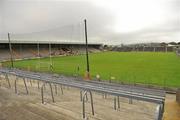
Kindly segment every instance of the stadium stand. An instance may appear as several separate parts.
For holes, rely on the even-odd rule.
[[[8,50],[2,49],[0,51],[0,58],[1,62],[3,60],[8,60],[10,58],[10,54]]]
[[[75,55],[84,54],[85,52],[85,45],[83,44],[52,44],[51,47],[51,53],[49,51],[49,44],[44,43],[39,45],[39,52],[38,51],[38,45],[34,43],[35,44],[19,43],[15,43],[17,44],[12,44],[12,50],[13,58],[16,59],[25,59],[39,57],[47,57],[51,54],[51,56],[62,56]],[[4,44],[1,43],[0,46],[0,61],[7,60],[11,59],[10,58],[10,54],[9,47],[8,43]],[[102,51],[98,48],[100,48],[101,44],[90,44],[89,46],[89,50],[91,53],[96,52]],[[39,55],[37,54],[39,53]]]
[[[109,50],[114,51],[126,52],[135,51],[150,52],[171,52],[175,51],[175,47],[173,46],[165,46],[167,47],[163,46],[119,46],[121,47],[116,46],[114,47],[113,47]]]

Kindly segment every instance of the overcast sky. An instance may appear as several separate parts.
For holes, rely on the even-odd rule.
[[[59,0],[0,0],[0,31],[1,35],[5,33],[9,32],[13,34],[24,34],[31,33],[32,37],[36,32],[45,31],[46,38],[49,30],[49,34],[56,33],[60,35],[53,35],[57,37],[52,38],[57,40],[59,36],[63,36],[62,34],[69,36],[70,31],[71,27],[67,27],[66,29],[61,29],[61,26],[68,26],[72,24],[76,26],[74,30],[74,36],[78,36],[78,23],[83,23],[83,19],[87,18],[88,24],[88,29],[89,41],[93,41],[102,42],[106,44],[136,43],[149,42],[159,42],[180,41],[180,0],[63,0],[65,1]],[[84,24],[80,24],[81,27]],[[40,34],[41,36],[44,34]]]

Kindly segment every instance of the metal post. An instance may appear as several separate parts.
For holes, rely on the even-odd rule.
[[[162,115],[164,112],[164,100],[162,103]]]
[[[119,95],[117,98],[118,106],[119,109],[120,107]]]
[[[14,86],[15,84],[15,94],[17,94],[17,75],[15,81],[15,82]]]
[[[132,98],[129,98],[129,104],[132,104]]]
[[[11,85],[7,74],[5,74],[6,82],[7,80],[9,88],[11,88]]]
[[[87,91],[85,91],[83,95],[82,101],[83,111],[83,120],[85,117],[85,96],[87,96]],[[96,114],[94,112],[93,100],[92,93],[91,91],[90,91],[88,91],[90,95],[91,101],[91,103],[92,115]]]
[[[85,34],[86,48],[86,56],[87,68],[86,67],[87,71],[86,70],[87,74],[86,72],[87,76],[87,79],[90,79],[89,76],[90,78],[89,74],[90,70],[89,65],[89,59],[88,50],[88,46],[87,33],[87,23],[85,22],[87,22],[85,18],[84,22],[85,26]]]
[[[24,77],[23,79],[26,91],[27,95],[29,93],[28,90],[26,83],[26,81]]]
[[[105,92],[104,96],[106,100],[107,97],[107,94]]]
[[[86,93],[85,97],[86,95],[86,103],[88,101],[88,97]]]
[[[91,105],[92,111],[92,115],[94,115],[94,111],[93,100],[92,93],[93,92],[89,91],[91,100]]]
[[[160,110],[159,115],[160,113],[160,118],[158,119],[162,120],[163,115],[162,112],[162,104],[160,104]]]
[[[131,96],[129,99],[129,104],[132,104],[133,101]],[[131,92],[130,91],[131,95],[133,91],[132,86],[133,85],[129,86],[132,88],[130,88]]]
[[[155,116],[155,120],[162,120],[163,114],[162,115],[163,111],[162,113],[162,108],[161,104],[159,104],[156,109]]]
[[[44,96],[43,89],[44,83],[41,88],[41,94],[42,100],[42,104],[44,104]]]
[[[39,84],[39,80],[38,83],[38,89],[40,89]]]
[[[44,104],[44,88],[45,84],[44,82],[41,88],[41,94],[42,100],[42,104]],[[51,91],[52,101],[55,102],[54,99],[54,97],[51,83],[49,83],[50,89]]]
[[[82,104],[83,108],[83,118],[85,118],[85,96],[87,93],[87,92],[86,90],[83,96],[83,100]]]
[[[159,120],[162,120],[164,111],[164,101],[161,105],[160,103],[159,114]]]
[[[102,93],[103,100],[104,99],[108,98],[107,97],[107,94],[106,93]]]
[[[31,88],[32,87],[32,83],[30,79],[29,81],[30,81]]]
[[[60,86],[62,95],[63,95],[63,89],[62,85]]]
[[[10,55],[11,63],[11,67],[14,68],[13,57],[12,51],[12,47],[10,37],[10,33],[8,33],[8,37],[9,47]]]
[[[116,97],[114,97],[114,110],[116,110]]]
[[[80,90],[80,101],[82,101],[82,90]]]
[[[49,83],[51,92],[52,99],[53,103],[54,101],[55,103],[54,98],[52,87],[51,83]]]
[[[54,84],[55,90],[56,96],[57,94],[57,86],[58,85]]]
[[[44,86],[44,90],[46,90],[46,84],[45,82],[43,88]]]

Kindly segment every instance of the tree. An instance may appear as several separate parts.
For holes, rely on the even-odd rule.
[[[173,45],[177,45],[177,43],[175,42],[171,42],[168,44]]]

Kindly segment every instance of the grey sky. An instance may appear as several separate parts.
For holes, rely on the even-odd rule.
[[[53,32],[55,33],[53,39],[58,39],[58,37],[64,35],[69,37],[70,36],[78,39],[76,36],[79,34],[78,29],[78,23],[83,23],[83,19],[86,18],[88,21],[88,28],[89,40],[111,44],[131,43],[144,42],[180,41],[180,1],[178,0],[115,0],[74,0],[68,0],[64,1],[60,0],[0,0],[0,30],[1,34],[9,32],[15,34],[19,34],[30,33],[29,35],[34,35],[38,38],[34,33],[41,31],[46,31],[44,35],[47,39],[48,35],[48,29],[50,36],[53,36]],[[72,24],[76,26],[73,31],[73,35],[68,34],[70,33],[71,27],[62,30],[61,26],[71,25]],[[83,28],[82,24],[79,25]],[[81,34],[84,33],[80,30]]]

